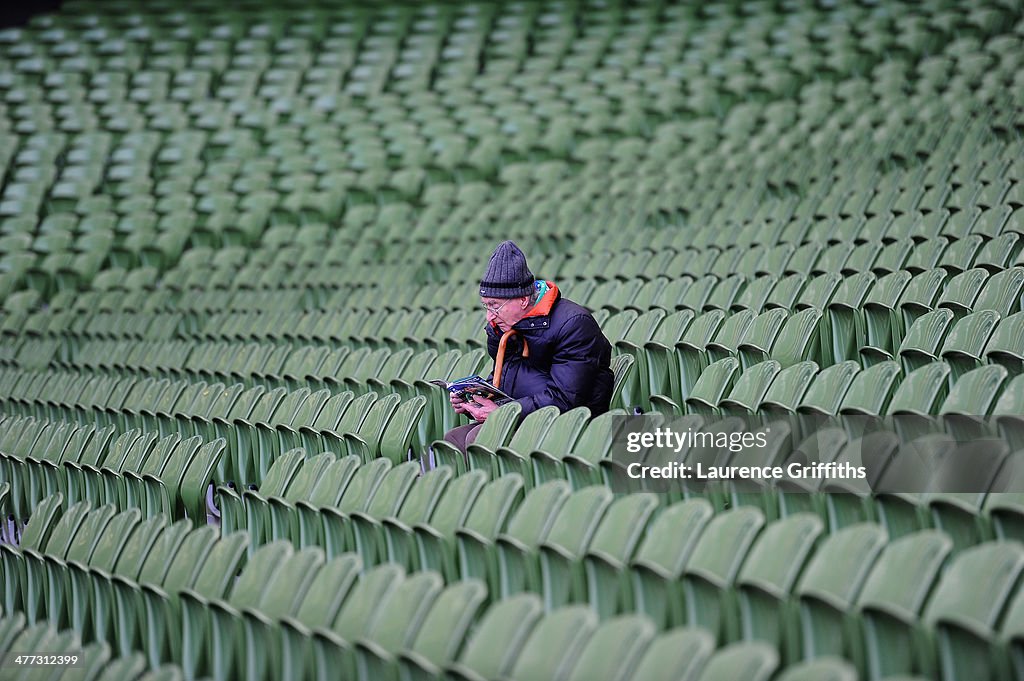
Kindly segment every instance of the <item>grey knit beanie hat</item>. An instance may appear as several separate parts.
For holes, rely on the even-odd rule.
[[[484,275],[480,283],[480,296],[494,298],[516,298],[532,294],[534,290],[534,276],[527,266],[526,257],[516,244],[510,240],[506,240],[497,246],[491,257]]]

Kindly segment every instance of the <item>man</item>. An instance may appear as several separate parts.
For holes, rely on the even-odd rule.
[[[608,411],[613,385],[613,374],[610,368],[611,345],[602,333],[594,317],[583,307],[563,297],[552,281],[536,280],[528,267],[525,255],[512,240],[501,242],[493,253],[480,284],[479,295],[485,313],[488,353],[497,360],[502,337],[507,335],[501,364],[500,389],[521,403],[523,416],[544,406],[553,405],[564,411],[580,406],[588,406],[594,415]],[[452,396],[451,403],[457,413],[470,415],[476,422],[454,428],[444,435],[445,440],[465,452],[467,445],[474,440],[480,427],[497,405],[489,399],[477,396],[471,401],[462,401]]]

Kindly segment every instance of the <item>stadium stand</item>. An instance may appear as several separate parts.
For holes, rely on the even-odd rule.
[[[1020,0],[886,2],[541,0],[440,2],[72,0],[0,33],[0,679],[175,680],[823,681],[1007,681],[1024,679],[1024,10]],[[506,237],[523,246],[532,270],[593,311],[615,350],[612,411],[539,409],[520,421],[515,402],[492,413],[465,457],[440,438],[462,421],[431,381],[489,371],[476,288],[486,255]],[[760,463],[891,461],[869,481],[792,480],[783,485],[623,486],[624,464],[612,456],[613,423],[637,409],[653,420],[728,431],[752,417],[772,419]],[[892,481],[969,475],[948,456],[958,440],[975,440],[970,492],[899,489]],[[752,453],[689,448],[685,461],[754,464]],[[13,661],[29,653],[76,654],[77,666],[44,668]],[[923,416],[944,415],[949,433],[924,435],[915,428]],[[857,424],[900,416],[898,433],[872,432]],[[844,426],[814,432],[809,425],[830,416],[851,416]]]

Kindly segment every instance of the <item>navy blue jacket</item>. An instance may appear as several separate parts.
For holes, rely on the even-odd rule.
[[[556,286],[548,281],[548,291],[523,318],[512,327],[518,332],[507,340],[500,388],[521,403],[523,415],[548,405],[553,405],[563,412],[578,406],[587,406],[595,416],[609,409],[614,377],[610,368],[611,346],[593,316],[586,309],[570,300],[562,298]],[[496,357],[501,332],[489,323],[486,327],[488,351],[492,359]],[[528,345],[528,357],[522,357],[523,337]]]

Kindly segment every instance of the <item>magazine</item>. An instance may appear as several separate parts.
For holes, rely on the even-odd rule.
[[[514,399],[483,378],[477,375],[473,375],[450,382],[442,380],[432,380],[431,383],[438,385],[465,401],[471,401],[474,396],[480,396],[491,400],[499,405],[509,402]]]

